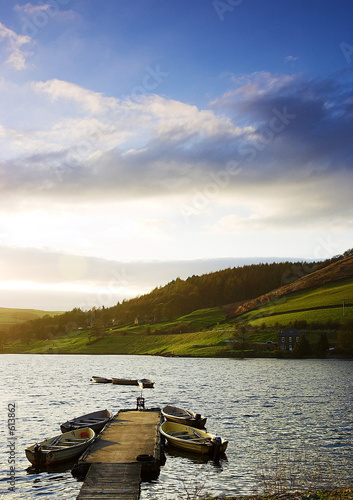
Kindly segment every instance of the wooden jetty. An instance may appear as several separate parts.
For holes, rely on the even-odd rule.
[[[138,500],[140,495],[140,484],[142,479],[158,477],[160,465],[164,463],[164,456],[161,445],[161,440],[158,428],[161,420],[161,412],[159,408],[150,410],[122,410],[118,412],[102,431],[97,439],[80,458],[75,474],[86,477],[76,500],[91,500],[95,499],[104,500],[113,499],[120,500]]]

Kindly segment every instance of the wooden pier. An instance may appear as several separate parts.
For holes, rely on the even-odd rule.
[[[111,499],[120,500],[138,500],[140,495],[140,485],[142,478],[154,478],[158,476],[160,466],[163,461],[163,455],[158,427],[161,419],[161,413],[159,409],[152,410],[121,410],[102,431],[98,438],[82,456],[79,461],[77,469],[79,475],[85,475],[85,481],[76,500],[91,500],[95,499],[106,500]]]

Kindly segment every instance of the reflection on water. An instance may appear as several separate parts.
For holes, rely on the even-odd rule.
[[[136,387],[92,383],[89,378],[94,374],[110,377],[127,378],[149,378],[155,380],[155,388],[143,390],[147,407],[162,407],[168,404],[191,409],[208,417],[206,430],[229,440],[226,457],[217,465],[211,460],[204,460],[199,457],[189,457],[171,448],[167,452],[167,460],[157,481],[142,484],[141,500],[186,498],[185,492],[201,491],[220,496],[252,493],[263,486],[263,480],[259,478],[264,470],[269,477],[280,460],[288,461],[299,457],[304,462],[305,470],[319,470],[318,479],[322,485],[352,481],[352,396],[353,362],[337,360],[252,360],[169,358],[140,356],[0,355],[1,393],[0,421],[2,435],[0,493],[6,493],[5,499],[52,498],[75,499],[82,484],[72,476],[70,470],[52,470],[36,474],[25,457],[24,450],[26,446],[54,435],[60,430],[60,423],[79,415],[106,408],[114,412],[122,408],[134,408],[141,389]],[[16,403],[16,487],[15,494],[9,494],[9,487],[8,404]]]

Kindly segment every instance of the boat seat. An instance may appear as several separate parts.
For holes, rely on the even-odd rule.
[[[57,444],[63,443],[72,444],[83,442],[84,442],[89,438],[68,438]]]
[[[73,443],[63,442],[61,442],[56,445],[50,447],[51,449],[56,448],[60,448],[69,447],[73,445]]]
[[[167,433],[170,434],[172,436],[177,436],[188,435],[188,432],[186,431],[177,431],[175,432],[171,432]]]
[[[61,449],[65,447],[65,445],[61,445],[57,444],[58,445],[55,445],[48,447],[45,451],[51,452],[49,451]],[[67,444],[66,446],[68,446]]]
[[[90,419],[85,421],[80,421],[79,424],[81,425],[85,425],[89,427],[89,425],[96,423],[102,422],[100,421],[102,420]]]

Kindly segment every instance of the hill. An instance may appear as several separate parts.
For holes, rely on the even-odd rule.
[[[331,283],[327,283],[317,288],[306,289],[283,296],[258,308],[242,313],[237,319],[243,321],[248,321],[253,326],[275,327],[281,325],[298,324],[310,324],[315,327],[325,324],[330,327],[341,324],[346,319],[353,316],[353,278],[349,278],[344,280],[339,280]]]
[[[353,277],[353,255],[351,255],[320,269],[298,279],[292,283],[285,285],[265,294],[253,299],[245,301],[235,307],[231,316],[239,316],[256,309],[273,304],[273,306],[278,305],[279,301],[285,297],[288,300],[291,294],[306,290],[318,288],[326,284],[336,282]],[[344,300],[344,296],[339,300]]]
[[[47,311],[32,309],[26,309],[6,308],[0,307],[0,326],[16,324],[21,323],[43,317],[47,315],[52,316],[59,315],[63,313],[63,311]]]
[[[245,320],[257,328],[266,322],[265,327],[287,324],[312,314],[326,314],[324,321],[332,321],[342,306],[342,300],[346,301],[346,312],[352,312],[349,307],[353,306],[353,256],[350,250],[346,257],[341,256],[321,263],[284,263],[262,264],[224,270],[206,275],[194,276],[185,280],[178,278],[167,285],[156,289],[147,295],[126,301],[113,307],[83,311],[78,308],[54,317],[47,314],[30,321],[15,324],[0,337],[0,345],[4,352],[57,352],[137,354],[171,353],[181,355],[222,355],[227,349],[226,343],[234,334],[234,324]],[[274,332],[257,332],[255,341],[273,340]],[[229,299],[239,298],[238,302],[225,305]],[[284,286],[272,286],[285,282]],[[260,291],[258,298],[255,291]]]

